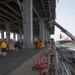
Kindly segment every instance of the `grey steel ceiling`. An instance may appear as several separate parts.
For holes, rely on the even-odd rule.
[[[23,21],[21,13],[17,0],[0,0],[0,29],[6,30],[5,29],[5,23],[8,22],[11,24],[11,31],[14,32],[18,32],[18,28],[21,27],[23,27],[22,19]],[[33,0],[33,17],[34,21],[32,22],[34,22],[34,26],[33,27],[35,32],[38,32],[39,28],[39,18],[44,18],[45,20],[45,24],[46,22],[47,28],[52,32],[50,33],[54,33],[54,27],[52,28],[51,29],[48,23],[48,20],[52,20],[55,19],[55,14],[56,16],[55,10],[56,4],[56,0]],[[18,0],[22,3],[24,1],[22,0]]]

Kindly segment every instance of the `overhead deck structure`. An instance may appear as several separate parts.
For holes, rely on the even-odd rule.
[[[33,44],[33,38],[35,37],[39,37],[46,40],[47,38],[48,40],[47,36],[51,34],[54,34],[54,25],[50,25],[49,22],[53,20],[55,20],[55,16],[56,18],[55,13],[56,15],[55,10],[56,4],[56,0],[0,0],[0,30],[3,30],[7,32],[8,43],[10,38],[9,32],[10,34],[10,32],[17,33],[21,34],[21,38],[23,34],[24,38],[24,40],[26,47],[29,45]],[[49,34],[47,35],[46,36],[46,33]],[[21,4],[21,8],[20,6]]]

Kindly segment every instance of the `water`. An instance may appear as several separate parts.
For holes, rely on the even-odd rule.
[[[57,48],[58,47],[67,48],[75,48],[75,46],[70,45],[66,44],[60,44],[56,43]]]

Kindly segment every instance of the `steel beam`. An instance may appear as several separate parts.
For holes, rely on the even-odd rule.
[[[42,18],[40,18],[39,21],[40,28],[39,26],[40,31],[39,29],[40,34],[39,35],[40,39],[46,40],[45,39],[45,26],[44,19]]]
[[[23,6],[21,5],[23,5],[19,0],[15,0],[16,3],[19,7],[23,18],[24,13],[23,15]]]
[[[1,17],[0,18],[1,20],[5,21],[7,20]]]
[[[39,23],[34,19],[33,21],[37,23],[39,26]]]
[[[48,0],[48,3],[50,15],[50,21],[52,17],[51,8],[50,0]]]
[[[6,24],[5,23],[0,21],[0,25],[2,24]]]
[[[43,3],[47,3],[47,1],[43,1]]]
[[[0,14],[0,15],[12,21],[12,19],[5,15],[1,13]]]
[[[48,20],[50,17],[45,18],[44,16],[43,18],[44,20]],[[33,19],[36,20],[40,20],[37,18]]]
[[[0,4],[10,2],[15,0],[4,0],[6,1],[2,0],[4,1],[0,1]]]
[[[40,11],[36,11],[40,13],[40,12],[44,12],[42,10]],[[50,10],[46,10],[44,11],[48,11]]]
[[[23,11],[22,11],[22,8],[23,8],[22,3],[17,0],[17,1],[15,1],[17,5],[18,4],[20,8],[22,14],[23,15]],[[35,9],[35,7],[33,6],[33,10],[35,11],[36,14],[36,13],[39,19],[39,15],[36,9]],[[22,8],[21,7],[22,6]],[[18,2],[18,3],[17,3]],[[21,5],[21,6],[20,6]]]
[[[44,6],[42,0],[41,1],[41,2],[43,9],[45,15],[47,18],[47,15],[45,11]]]
[[[1,10],[5,12],[11,16],[16,19],[19,19],[14,15],[13,15],[9,12],[1,7],[0,8]]]
[[[5,2],[4,5],[5,5],[9,8],[16,13],[21,17],[23,16],[14,9],[7,4]]]
[[[37,11],[34,7],[33,5],[33,10],[34,10],[38,17],[39,19],[39,15]]]

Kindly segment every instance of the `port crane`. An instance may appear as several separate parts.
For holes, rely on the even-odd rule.
[[[75,41],[75,36],[74,36],[68,31],[59,24],[57,22],[53,21],[50,23],[54,23],[52,24],[58,27],[60,29],[67,35],[73,40]]]

